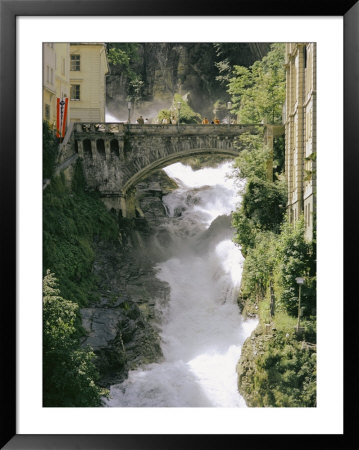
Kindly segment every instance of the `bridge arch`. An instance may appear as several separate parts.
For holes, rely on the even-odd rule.
[[[155,171],[174,163],[181,161],[188,158],[188,157],[202,155],[216,155],[230,158],[234,159],[234,158],[238,157],[238,150],[227,149],[207,148],[194,148],[194,149],[177,152],[158,159],[137,172],[125,183],[122,189],[122,195],[126,197],[127,192],[137,184],[143,179]]]
[[[192,156],[201,155],[216,155],[231,158],[237,157],[239,153],[235,142],[241,134],[246,133],[263,135],[265,143],[272,149],[273,137],[284,133],[271,125],[256,124],[208,125],[131,125],[119,123],[75,123],[73,131],[68,144],[64,147],[66,151],[72,147],[72,152],[83,158],[83,166],[87,184],[90,189],[98,190],[107,207],[116,209],[126,213],[126,208],[129,215],[133,214],[133,189],[135,185],[151,173],[170,164]],[[270,163],[268,164],[268,175],[271,171]]]

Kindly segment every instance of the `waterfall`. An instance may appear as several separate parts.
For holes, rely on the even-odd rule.
[[[170,243],[162,252],[167,251],[168,259],[157,264],[157,277],[170,285],[170,298],[168,304],[156,306],[161,310],[161,334],[163,360],[131,371],[123,383],[111,386],[109,399],[104,402],[108,407],[246,407],[245,402],[238,392],[237,385],[236,365],[240,357],[242,344],[257,324],[257,319],[242,320],[236,301],[241,277],[243,258],[239,248],[232,242],[233,232],[230,226],[230,214],[236,207],[238,187],[233,178],[228,177],[232,170],[231,163],[226,162],[215,168],[206,168],[196,171],[180,163],[173,164],[165,169],[168,175],[176,180],[179,188],[162,199],[169,217],[161,227],[170,235]]]

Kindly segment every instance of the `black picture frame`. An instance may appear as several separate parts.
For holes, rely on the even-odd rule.
[[[356,257],[357,231],[355,216],[357,202],[355,194],[359,157],[356,150],[359,139],[359,116],[358,112],[359,86],[359,3],[354,0],[344,0],[334,3],[305,0],[298,2],[259,0],[255,2],[248,0],[221,3],[183,0],[177,3],[160,0],[0,0],[0,184],[0,191],[2,195],[2,220],[1,253],[4,264],[1,272],[2,284],[2,323],[1,327],[2,399],[3,418],[1,422],[1,448],[12,449],[148,449],[172,449],[197,448],[205,445],[211,448],[217,448],[260,443],[267,446],[269,441],[276,440],[276,447],[284,446],[288,436],[292,441],[294,436],[280,435],[284,439],[278,440],[279,435],[17,435],[16,430],[16,294],[17,290],[16,265],[17,247],[16,243],[17,217],[16,200],[16,17],[21,16],[342,16],[344,20],[344,209],[344,233],[348,238],[344,243],[344,255],[347,269],[344,273],[345,293],[354,292],[353,285],[356,265],[348,263]],[[295,435],[299,445],[309,441],[314,445],[321,436]],[[346,305],[346,319],[345,330],[355,329],[354,316]],[[353,416],[345,424],[345,434],[352,432]],[[330,440],[334,443],[344,436],[330,434]],[[344,355],[347,363],[352,359],[346,346]],[[355,294],[352,299],[355,303]]]

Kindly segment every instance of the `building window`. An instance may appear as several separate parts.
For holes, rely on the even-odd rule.
[[[51,84],[53,84],[53,70],[51,67]]]
[[[72,100],[80,100],[80,85],[71,85],[70,98]]]
[[[71,63],[70,70],[73,71],[80,71],[80,55],[71,55]]]
[[[49,82],[49,66],[46,66],[46,81]]]
[[[65,75],[65,58],[62,58],[62,75]]]
[[[48,122],[50,119],[50,106],[49,104],[45,104],[45,118]]]

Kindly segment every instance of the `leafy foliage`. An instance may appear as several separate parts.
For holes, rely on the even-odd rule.
[[[215,65],[218,71],[218,76],[216,76],[216,80],[223,84],[227,84],[230,78],[234,65],[241,64],[247,67],[253,64],[256,59],[260,59],[258,54],[253,49],[253,45],[246,43],[213,43],[216,59]],[[268,50],[269,44],[260,44],[261,50],[265,52]]]
[[[182,104],[181,105],[180,114],[180,123],[185,124],[193,124],[201,122],[201,117],[199,113],[196,113],[182,97],[181,95],[176,93],[174,96],[172,106],[169,110],[164,109],[160,111],[157,118],[160,122],[164,119],[170,119],[174,116],[177,121],[178,119],[178,103]]]
[[[134,43],[107,43],[107,58],[113,73],[119,73],[127,80],[128,100],[132,100],[134,103],[138,102],[143,98],[144,92],[144,82],[141,75],[135,67],[137,62],[139,61],[139,56],[140,44]]]
[[[180,122],[185,124],[198,123],[201,121],[201,117],[199,113],[196,113],[182,97],[181,95],[176,93],[174,96],[173,103],[173,107],[177,107],[177,105],[178,101],[181,105],[180,114]]]
[[[98,374],[94,363],[95,355],[90,348],[80,348],[78,339],[76,337],[76,314],[78,306],[74,303],[61,297],[54,274],[47,270],[43,283],[43,405],[59,407],[86,406],[101,406],[101,396],[107,393],[96,385]]]
[[[302,216],[295,224],[291,224],[287,221],[283,222],[282,230],[277,243],[277,266],[274,279],[277,296],[279,305],[291,314],[297,314],[298,300],[298,286],[294,279],[299,276],[305,277],[305,284],[302,289],[302,299],[301,306],[305,315],[311,315],[315,313],[316,297],[316,267],[315,260],[316,256],[315,249],[315,241],[307,242],[304,237],[304,221]]]
[[[247,298],[254,295],[259,294],[263,297],[269,284],[271,275],[274,269],[276,261],[275,244],[277,236],[271,232],[263,232],[255,235],[252,248],[248,253],[245,259],[243,271],[245,275],[242,279],[241,287],[242,295]]]
[[[239,155],[235,162],[235,166],[238,178],[245,181],[244,187],[242,190],[242,202],[240,208],[232,214],[232,222],[236,231],[235,236],[235,240],[241,247],[244,256],[248,256],[248,249],[254,247],[256,242],[256,236],[260,231],[279,233],[281,224],[284,218],[287,195],[285,182],[279,178],[274,182],[267,180],[267,168],[270,151],[267,147],[263,145],[263,134],[251,135],[245,133],[238,139],[237,146],[240,151]]]
[[[57,154],[58,143],[56,138],[51,130],[49,125],[47,121],[43,121],[43,177],[44,179],[48,178],[49,179],[53,176]]]
[[[295,223],[290,223],[285,215],[287,197],[286,186],[283,175],[284,165],[284,140],[282,136],[274,139],[273,155],[263,144],[263,135],[258,131],[257,136],[244,134],[238,139],[237,146],[240,151],[236,164],[238,178],[245,181],[242,190],[242,202],[238,210],[233,213],[232,222],[235,229],[235,240],[240,246],[245,259],[243,268],[239,303],[244,313],[259,314],[260,324],[253,341],[245,344],[238,370],[240,390],[250,406],[300,407],[316,406],[316,355],[314,343],[316,338],[315,327],[316,280],[315,275],[315,239],[308,243],[304,237],[304,222],[302,217]],[[266,57],[249,67],[236,66],[229,83],[229,91],[232,96],[233,109],[239,116],[241,123],[280,123],[285,92],[284,59],[283,44],[274,44]],[[304,330],[299,338],[295,331],[298,312],[298,286],[295,278],[299,276],[306,278],[301,293],[301,323]],[[273,158],[273,182],[268,180],[268,159]],[[272,330],[271,336],[267,334],[268,325]],[[305,343],[303,348],[300,338]]]
[[[268,160],[271,156],[269,148],[264,145],[264,139],[263,132],[259,130],[258,134],[245,133],[241,134],[235,144],[239,151],[239,156],[236,158],[234,167],[237,171],[237,175],[241,180],[246,180],[258,178],[265,181],[267,177],[267,164]]]
[[[110,64],[115,70],[124,74],[130,78],[130,80],[136,77],[136,73],[132,70],[131,64],[139,59],[138,53],[140,45],[135,43],[107,43],[107,58]]]
[[[231,96],[233,104],[232,112],[236,113],[239,117],[239,123],[281,123],[282,115],[282,108],[285,98],[285,81],[284,58],[284,44],[280,43],[271,44],[271,49],[265,57],[261,60],[256,62],[249,68],[242,66],[235,66],[228,85],[228,91]]]
[[[72,183],[74,191],[67,187],[63,176],[55,177],[44,192],[43,201],[43,260],[44,274],[48,268],[58,276],[60,288],[64,295],[81,305],[86,305],[95,294],[95,280],[91,270],[94,259],[93,243],[95,239],[116,239],[118,235],[118,226],[116,217],[108,212],[99,198],[94,194],[84,193],[85,183],[81,163],[79,161],[75,168],[75,175]]]
[[[255,391],[255,395],[253,399],[253,406],[296,407],[312,407],[316,406],[316,353],[302,348],[301,343],[294,339],[289,339],[284,333],[280,332],[274,338],[264,342],[264,351],[258,358],[256,365],[256,370],[253,377],[253,382]]]

